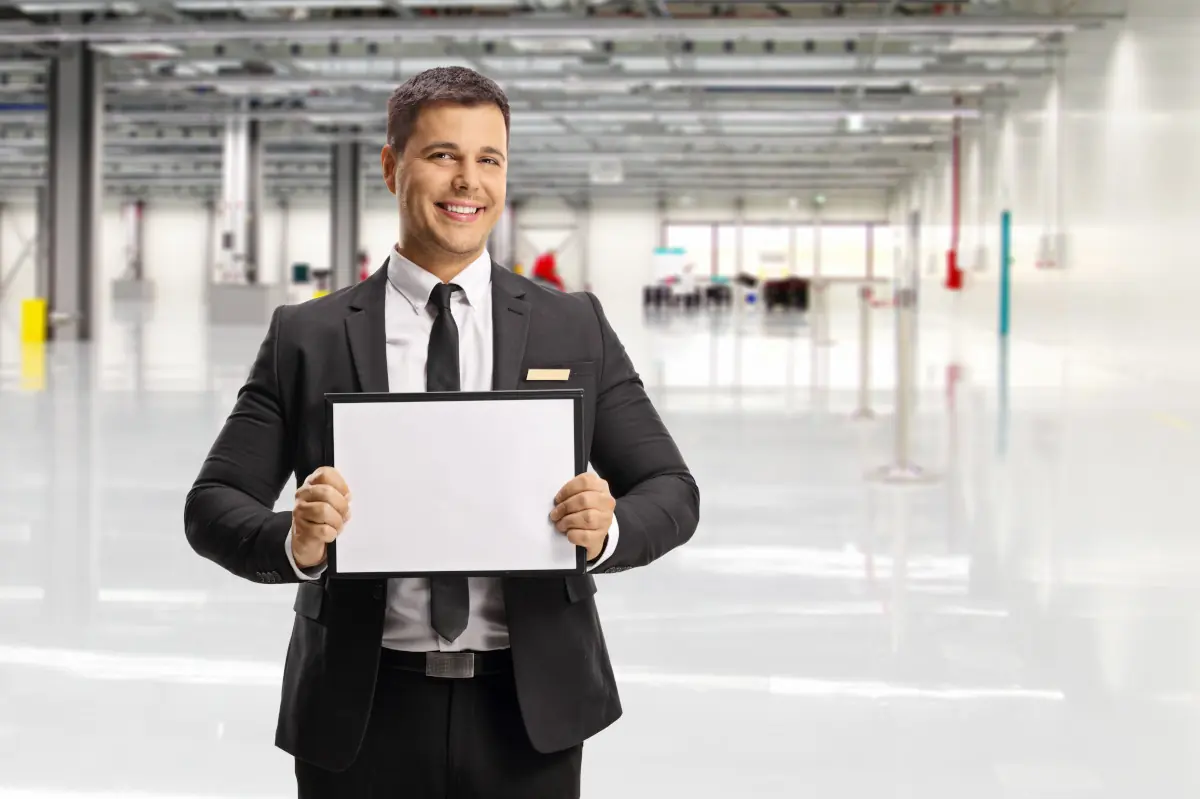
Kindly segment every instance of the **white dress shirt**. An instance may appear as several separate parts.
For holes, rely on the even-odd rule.
[[[482,651],[506,648],[509,644],[501,579],[492,577],[468,577],[470,609],[466,630],[453,642],[446,641],[432,629],[429,616],[430,588],[428,578],[390,578],[382,646],[407,651]],[[440,280],[393,249],[389,260],[385,308],[385,329],[389,392],[424,391],[428,342],[437,310],[429,302],[433,288]],[[490,255],[485,252],[451,281],[462,289],[451,294],[451,312],[459,332],[461,389],[465,391],[491,391],[493,376],[493,336]],[[302,571],[293,560],[290,532],[286,540],[287,556],[300,580],[318,579],[326,564]],[[589,569],[599,566],[616,550],[619,528],[614,516],[605,552]]]

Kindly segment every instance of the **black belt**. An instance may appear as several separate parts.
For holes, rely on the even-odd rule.
[[[416,652],[396,650],[384,647],[381,651],[381,666],[420,673],[430,677],[447,678],[470,678],[475,676],[508,672],[512,670],[511,650],[507,648],[493,651],[455,652]]]

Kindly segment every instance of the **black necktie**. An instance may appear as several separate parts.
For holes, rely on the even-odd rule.
[[[429,340],[426,371],[426,391],[461,391],[459,365],[459,341],[458,330],[451,312],[451,294],[460,288],[453,284],[438,284],[432,291],[430,302],[437,311]],[[447,641],[455,641],[467,627],[469,607],[468,581],[466,577],[436,575],[430,578],[431,598],[431,623],[434,630]]]

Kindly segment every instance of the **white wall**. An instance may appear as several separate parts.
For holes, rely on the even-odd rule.
[[[31,249],[20,270],[12,273],[24,248],[24,242],[36,240],[35,217],[32,206],[27,201],[4,201],[0,206],[0,281],[8,280],[11,273],[13,278],[6,293],[0,297],[0,339],[11,339],[17,334],[20,302],[24,298],[33,296],[35,289],[33,260],[35,255]]]
[[[940,311],[956,308],[984,357],[970,362],[975,383],[994,387],[998,306],[999,209],[1011,208],[1015,219],[1010,370],[1024,373],[1027,390],[1013,392],[1015,447],[1027,446],[1025,462],[1038,465],[1037,483],[1015,475],[1007,515],[1034,521],[1054,536],[1059,574],[1120,558],[1156,569],[1153,552],[1171,552],[1173,557],[1196,557],[1193,488],[1200,462],[1195,436],[1200,429],[1200,369],[1196,365],[1195,342],[1200,340],[1200,270],[1194,261],[1200,208],[1200,4],[1192,0],[1130,0],[1126,22],[1070,37],[1061,80],[1023,87],[1022,100],[969,139],[965,195],[986,221],[968,213],[963,245],[983,239],[989,249],[981,271],[968,272],[968,290],[956,298],[938,288],[940,277],[928,279],[922,291],[931,325]],[[894,211],[919,205],[925,214],[924,243],[940,251],[948,240],[948,170],[943,163],[899,198]],[[1057,269],[1038,269],[1039,240],[1061,228],[1066,244]]]
[[[970,130],[964,146],[964,222],[961,251],[969,286],[960,301],[970,315],[991,324],[998,315],[999,219],[1003,208],[1014,213],[1012,329],[1048,343],[1088,342],[1139,371],[1152,369],[1161,376],[1172,373],[1186,354],[1189,340],[1200,331],[1200,316],[1192,312],[1200,286],[1200,270],[1192,268],[1193,233],[1200,210],[1200,86],[1200,4],[1187,0],[1134,0],[1125,24],[1072,36],[1061,79],[1023,86],[1020,101]],[[897,223],[908,207],[922,210],[922,272],[933,289],[944,277],[944,253],[950,242],[950,167],[948,159],[919,179],[891,208]],[[1043,240],[1060,234],[1064,244],[1055,269],[1038,268]],[[945,301],[944,293],[926,290],[925,297]]]

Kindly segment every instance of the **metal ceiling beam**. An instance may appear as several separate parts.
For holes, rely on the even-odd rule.
[[[818,107],[778,103],[767,105],[709,103],[692,108],[664,108],[660,106],[620,106],[609,109],[576,106],[544,112],[520,112],[519,119],[525,122],[554,122],[556,117],[568,115],[572,121],[585,121],[601,123],[636,122],[687,124],[699,116],[710,122],[722,118],[734,123],[769,121],[786,122],[837,122],[850,113],[852,109],[833,106]],[[261,120],[309,120],[316,124],[351,126],[378,122],[382,112],[377,110],[299,109],[260,109],[248,110],[249,117]],[[234,108],[129,110],[117,106],[106,109],[106,118],[115,121],[158,122],[177,125],[186,121],[198,124],[222,124]],[[948,121],[956,117],[972,121],[980,117],[979,109],[969,108],[906,106],[898,104],[890,109],[872,108],[852,111],[868,121],[908,120],[919,121]],[[0,122],[41,123],[45,113],[35,111],[0,113]]]
[[[716,163],[691,163],[685,168],[675,165],[648,165],[634,162],[625,166],[623,173],[627,178],[663,174],[739,178],[749,176],[825,177],[832,178],[867,175],[888,176],[911,174],[915,169],[906,166],[793,164],[789,163],[751,164],[734,162]],[[104,178],[147,174],[165,177],[178,176],[202,176],[220,179],[222,170],[220,161],[190,161],[183,165],[166,166],[160,161],[137,159],[123,162],[106,162]],[[508,180],[519,182],[530,178],[547,179],[572,171],[589,175],[589,163],[579,162],[571,164],[526,164],[514,166],[508,173]],[[323,177],[330,174],[329,164],[302,164],[275,161],[270,163],[263,174],[269,177]],[[46,163],[0,163],[0,177],[44,174]],[[378,176],[378,169],[359,168],[364,174]]]
[[[636,18],[463,16],[406,20],[374,18],[298,21],[268,21],[254,20],[198,21],[189,25],[131,22],[101,22],[78,25],[7,24],[0,27],[0,43],[23,44],[58,42],[126,43],[269,40],[326,41],[342,38],[378,41],[402,41],[469,40],[498,41],[520,38],[579,38],[653,41],[668,38],[723,41],[729,39],[782,40],[842,40],[856,36],[915,37],[958,35],[1014,35],[1051,36],[1122,20],[1124,14],[998,15],[987,14],[932,17],[856,18],[652,19]]]
[[[1053,72],[1049,68],[991,70],[978,67],[966,67],[953,70],[945,69],[882,71],[860,70],[796,70],[765,72],[617,72],[574,73],[566,77],[549,75],[488,73],[506,89],[528,92],[521,84],[539,84],[540,90],[568,96],[575,89],[593,91],[596,86],[633,89],[643,86],[670,87],[778,88],[797,87],[892,86],[916,83],[937,83],[961,87],[965,84],[1009,83],[1046,77]],[[270,89],[272,94],[285,90],[299,92],[315,89],[357,88],[366,93],[389,93],[417,70],[406,70],[386,79],[369,73],[328,75],[271,76],[255,75],[206,75],[190,77],[155,77],[108,80],[105,87],[136,91],[175,91],[196,88]]]
[[[753,132],[735,132],[712,135],[689,135],[684,143],[676,135],[648,135],[628,134],[612,141],[615,146],[595,152],[623,154],[644,152],[656,145],[664,145],[663,152],[702,152],[707,150],[689,150],[688,147],[726,147],[740,152],[750,145],[760,152],[789,152],[795,149],[818,150],[822,153],[856,151],[871,148],[870,152],[928,152],[944,145],[947,135],[934,132],[912,133],[796,133],[778,129]],[[189,136],[124,135],[117,126],[111,126],[105,134],[105,145],[132,147],[148,146],[201,147],[222,146],[223,132],[208,132],[209,125]],[[328,144],[337,141],[356,140],[382,145],[383,130],[367,131],[356,134],[341,134],[305,132],[302,139],[275,133],[264,133],[264,140],[268,147],[279,145],[296,146]],[[518,149],[539,146],[552,148],[580,141],[574,134],[514,133],[512,138]],[[44,147],[46,131],[43,123],[22,128],[20,136],[6,135],[0,130],[0,146]]]
[[[567,188],[579,189],[608,190],[624,193],[650,188],[694,189],[724,191],[734,189],[772,189],[777,188],[796,189],[813,188],[836,189],[865,188],[886,188],[898,185],[899,181],[875,177],[796,177],[760,176],[724,182],[684,174],[672,177],[657,177],[642,183],[596,184],[581,178],[559,179],[540,179],[509,182],[509,192],[553,190]],[[203,176],[132,174],[104,178],[105,188],[124,187],[195,187],[219,190],[221,183],[219,177]],[[267,188],[281,188],[308,187],[328,189],[328,180],[323,176],[269,177]],[[44,179],[38,176],[14,176],[5,178],[4,189],[36,188],[44,184]],[[370,191],[387,192],[381,181],[378,186],[367,187]]]
[[[822,167],[844,166],[887,167],[922,164],[935,160],[938,154],[915,151],[875,151],[828,153],[807,151],[790,152],[667,151],[654,152],[577,150],[571,151],[538,151],[524,150],[514,154],[510,162],[511,169],[535,168],[542,164],[583,166],[599,161],[619,161],[628,165],[661,164],[674,168],[681,164],[703,164],[795,167],[799,166]],[[223,152],[216,146],[206,150],[148,152],[116,152],[110,145],[105,152],[106,163],[123,164],[160,164],[171,158],[186,159],[189,164],[223,164]],[[268,148],[264,157],[268,163],[327,165],[331,158],[327,149],[295,152]],[[39,144],[12,149],[19,151],[21,164],[46,157],[45,147]],[[378,154],[369,154],[361,160],[363,167],[373,173],[379,170]],[[0,156],[7,147],[0,142]],[[0,160],[0,170],[8,162]]]

